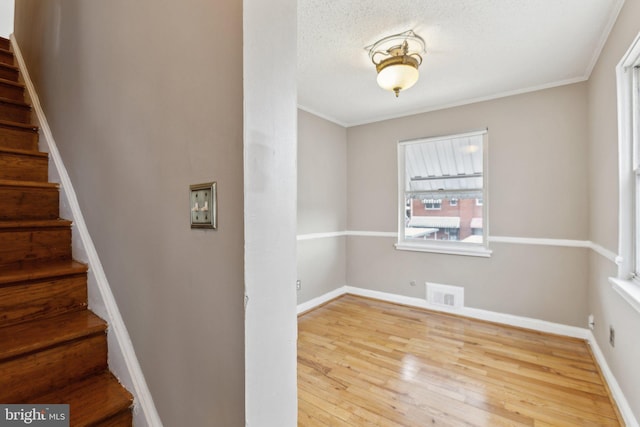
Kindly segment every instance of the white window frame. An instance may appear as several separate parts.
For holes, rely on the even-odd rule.
[[[640,313],[640,279],[637,274],[640,270],[640,197],[636,196],[638,190],[636,182],[640,174],[640,96],[638,92],[640,88],[640,33],[636,38],[616,68],[618,107],[619,169],[619,255],[616,259],[618,266],[618,276],[610,279],[616,291]]]
[[[489,230],[488,209],[489,205],[488,184],[488,128],[483,130],[442,136],[422,138],[400,141],[398,145],[398,240],[394,247],[399,250],[403,250],[469,256],[490,257],[492,252],[488,245]],[[483,141],[483,202],[482,206],[483,216],[483,239],[482,244],[457,241],[439,240],[407,240],[405,236],[405,211],[406,207],[405,192],[405,146],[412,144],[467,137],[482,135]]]

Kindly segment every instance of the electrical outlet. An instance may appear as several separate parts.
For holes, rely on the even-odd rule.
[[[296,283],[296,288],[298,291],[301,290],[301,280],[297,280]]]
[[[613,327],[611,325],[609,328],[609,342],[612,347],[615,347],[615,331]]]
[[[588,317],[588,325],[591,330],[594,330],[595,326],[595,319],[593,314],[590,314]]]

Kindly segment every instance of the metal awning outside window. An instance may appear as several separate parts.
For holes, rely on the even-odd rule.
[[[482,198],[483,178],[483,136],[479,134],[432,141],[412,143],[405,146],[405,192],[409,194],[432,198]]]
[[[460,217],[453,217],[431,216],[413,216],[409,221],[406,227],[413,228],[435,228],[439,229],[446,228],[460,228]]]

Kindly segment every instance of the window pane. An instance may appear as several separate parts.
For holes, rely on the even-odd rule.
[[[450,203],[451,199],[441,202],[438,210],[427,208],[422,197],[418,196],[407,196],[406,201],[407,206],[405,222],[405,239],[413,241],[426,240],[436,240],[459,241],[474,243],[483,243],[482,206],[476,205],[476,198],[462,198],[454,199],[457,203]]]
[[[483,134],[411,143],[404,145],[404,210],[405,214],[404,231],[405,240],[414,242],[435,240],[458,241],[468,243],[483,244]]]

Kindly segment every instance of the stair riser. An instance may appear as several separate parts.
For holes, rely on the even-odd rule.
[[[0,63],[8,64],[10,65],[14,65],[14,54],[5,50],[0,50]]]
[[[19,81],[19,73],[16,69],[8,67],[4,67],[0,64],[0,79],[4,79],[17,82]]]
[[[4,187],[0,186],[0,221],[23,220],[48,220],[57,219],[59,215],[59,191],[55,188],[35,188],[13,187]]]
[[[10,50],[10,40],[5,38],[0,38],[0,47],[1,49]]]
[[[19,231],[15,230],[10,231],[6,230],[0,232],[0,266],[14,264],[22,262],[38,261],[71,260],[71,228],[63,228],[43,229]]]
[[[24,101],[24,87],[12,85],[0,82],[0,96],[5,98],[17,101]]]
[[[27,124],[31,122],[31,110],[29,107],[7,103],[0,102],[0,120],[4,120]]]
[[[0,152],[0,179],[26,181],[47,182],[48,178],[48,158],[17,154]]]
[[[106,333],[71,342],[22,357],[11,359],[0,364],[0,402],[7,403],[22,403],[28,398],[68,384],[71,382],[100,371],[107,368],[107,348]]]
[[[19,129],[0,126],[0,147],[27,150],[38,150],[38,133],[34,131],[26,129]]]
[[[79,310],[85,308],[87,304],[86,273],[81,275],[27,282],[0,287],[0,327],[34,319],[53,316],[62,312]]]

